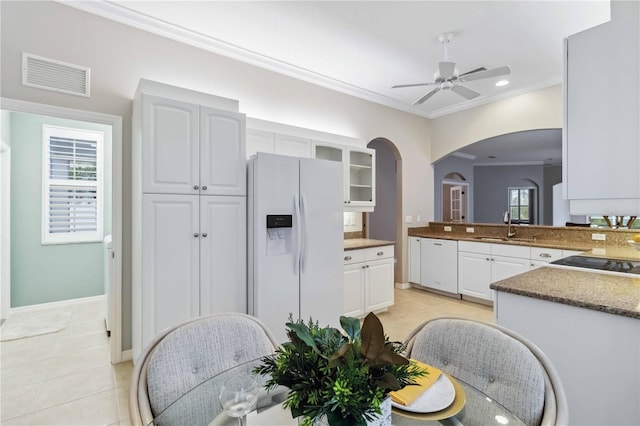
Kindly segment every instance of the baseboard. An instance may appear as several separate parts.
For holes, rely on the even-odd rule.
[[[398,289],[406,289],[411,288],[411,285],[407,282],[405,283],[395,283],[395,288]]]
[[[130,349],[128,350],[126,350],[122,351],[120,359],[119,363],[120,362],[126,362],[132,360],[132,350]]]
[[[10,309],[10,313],[23,312],[35,311],[63,307],[73,305],[103,301],[106,303],[106,295],[99,295],[90,297],[73,299],[39,304],[25,306],[12,308]]]

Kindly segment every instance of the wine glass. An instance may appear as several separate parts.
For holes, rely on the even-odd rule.
[[[254,409],[257,403],[258,391],[258,384],[251,375],[243,374],[232,378],[226,381],[223,386],[219,398],[222,406],[226,413],[231,417],[237,417],[239,426],[246,426],[246,415]]]

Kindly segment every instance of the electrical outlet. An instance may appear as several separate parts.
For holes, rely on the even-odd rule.
[[[606,239],[606,235],[604,234],[596,233],[592,233],[592,240],[601,241],[605,241]]]
[[[446,232],[450,232],[452,231],[452,227],[450,226],[444,226],[444,231]]]
[[[467,233],[474,233],[475,231],[476,230],[472,227],[467,227],[466,230]]]

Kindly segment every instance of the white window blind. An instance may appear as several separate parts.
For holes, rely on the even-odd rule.
[[[102,156],[103,136],[102,132],[63,128],[43,125],[43,136],[44,187],[43,196],[43,244],[67,243],[101,241],[102,237]]]

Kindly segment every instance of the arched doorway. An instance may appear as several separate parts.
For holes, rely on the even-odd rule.
[[[454,172],[446,174],[442,182],[441,201],[442,217],[442,221],[451,222],[457,222],[461,223],[468,222],[469,215],[468,210],[468,204],[469,186],[464,177],[460,173]]]
[[[401,214],[402,216],[402,162],[400,154],[396,146],[389,140],[385,138],[375,138],[366,146],[376,150],[376,204],[375,211],[366,214],[366,234],[367,238],[395,241],[395,256],[397,260],[394,270],[395,282],[402,282],[401,276],[402,272],[401,268],[405,254],[405,249],[403,244]]]

